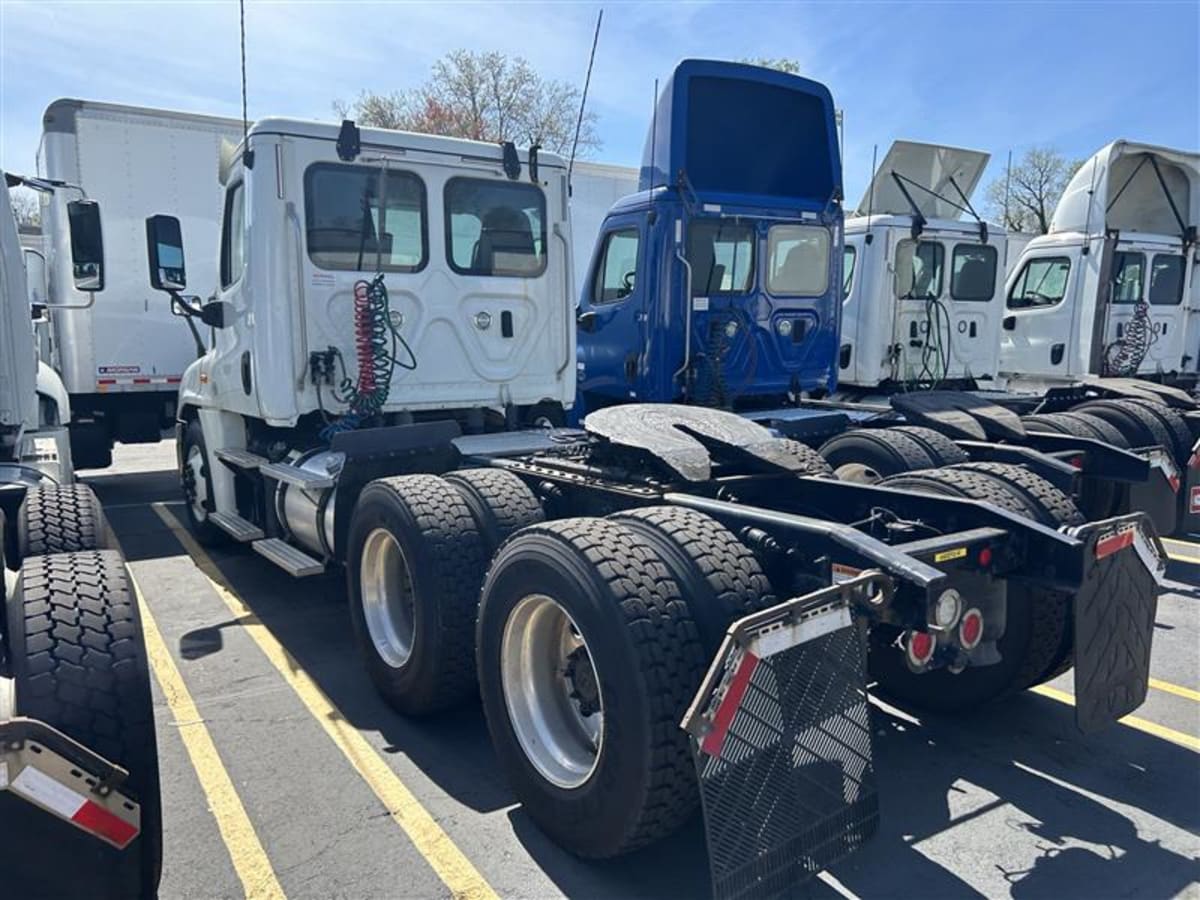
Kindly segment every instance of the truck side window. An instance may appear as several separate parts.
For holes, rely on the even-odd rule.
[[[896,258],[896,292],[899,299],[912,300],[927,300],[939,298],[942,294],[944,259],[944,247],[938,242],[905,240],[898,244]]]
[[[228,288],[239,279],[244,267],[244,252],[245,240],[244,217],[245,213],[244,196],[244,182],[239,182],[229,187],[226,194],[221,241],[220,273],[221,287]]]
[[[606,236],[603,250],[593,290],[593,303],[604,303],[620,300],[632,293],[635,286],[639,244],[639,233],[636,227],[612,231]]]
[[[1151,305],[1177,305],[1181,302],[1183,294],[1184,272],[1184,256],[1172,254],[1155,254],[1152,265],[1148,300]]]
[[[1061,302],[1065,295],[1071,263],[1067,257],[1044,257],[1029,260],[1022,268],[1008,296],[1007,307],[1013,309],[1042,308],[1053,306]]]
[[[1136,252],[1121,251],[1114,254],[1111,277],[1112,281],[1111,303],[1122,304],[1136,303],[1142,301],[1143,275],[1146,260],[1142,253]]]
[[[957,244],[953,250],[950,290],[950,297],[955,300],[986,302],[991,300],[994,295],[997,265],[997,251],[995,247],[983,244]]]
[[[380,208],[382,181],[380,167],[318,163],[307,168],[305,175],[305,207],[308,255],[315,265],[326,270],[413,272],[424,268],[427,257],[425,188],[421,179],[411,172],[387,170],[385,209]]]
[[[721,218],[692,220],[687,227],[687,257],[692,269],[692,297],[702,297],[722,293],[744,293],[750,290],[755,272],[755,233],[752,226]]]
[[[536,185],[458,177],[448,180],[444,191],[448,263],[456,273],[472,275],[518,277],[537,277],[546,269],[546,204],[544,192]]]
[[[820,296],[828,289],[830,235],[826,228],[814,226],[776,225],[769,228],[768,241],[767,290],[774,295]]]
[[[842,295],[844,300],[849,297],[853,283],[853,279],[856,262],[857,251],[855,246],[851,245],[845,245],[843,255]]]

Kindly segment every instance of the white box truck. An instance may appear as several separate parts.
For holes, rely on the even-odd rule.
[[[197,343],[186,324],[145,287],[145,220],[168,199],[188,224],[188,253],[198,290],[211,290],[218,284],[215,236],[222,212],[222,192],[217,176],[222,141],[241,141],[241,120],[62,98],[51,103],[45,112],[37,165],[41,176],[79,189],[58,191],[43,200],[47,285],[50,303],[84,307],[86,298],[73,289],[65,204],[83,195],[98,202],[103,212],[108,282],[103,303],[82,309],[51,309],[50,363],[63,377],[74,414],[71,425],[72,452],[79,468],[109,466],[113,442],[155,442],[173,421],[179,378],[197,354]]]
[[[570,200],[570,214],[573,242],[573,264],[576,299],[580,294],[589,271],[592,252],[602,224],[609,211],[618,200],[638,191],[638,169],[602,163],[575,161],[571,173]]]

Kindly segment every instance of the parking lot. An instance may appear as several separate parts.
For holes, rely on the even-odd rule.
[[[205,551],[187,533],[179,500],[172,444],[119,448],[114,468],[84,475],[100,496],[141,593],[155,681],[165,824],[164,897],[423,897],[442,896],[703,897],[709,892],[703,833],[698,819],[668,841],[616,861],[582,862],[559,850],[525,817],[498,772],[478,705],[419,722],[402,718],[377,699],[353,646],[340,573],[296,581],[242,547]],[[813,896],[865,896],[1161,897],[1200,893],[1200,589],[1176,580],[1159,603],[1149,699],[1133,718],[1099,735],[1084,738],[1074,728],[1070,677],[965,719],[920,718],[877,703],[873,717],[882,812],[880,833],[859,854],[822,876],[808,891]],[[1187,579],[1186,566],[1175,564],[1170,575]]]

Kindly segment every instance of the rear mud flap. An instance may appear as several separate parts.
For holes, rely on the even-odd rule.
[[[1156,537],[1139,514],[1086,525],[1072,532],[1085,543],[1087,556],[1093,561],[1076,596],[1074,612],[1076,726],[1084,733],[1099,731],[1142,705],[1148,690],[1151,651],[1160,580],[1166,566]]]
[[[860,847],[876,830],[879,817],[866,686],[863,642],[849,615],[854,592],[891,593],[891,582],[874,572],[751,615],[732,626],[682,724],[690,735],[701,792],[714,895],[719,899],[781,896]]]

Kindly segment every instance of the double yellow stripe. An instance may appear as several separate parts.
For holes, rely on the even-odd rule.
[[[153,509],[184,547],[243,629],[255,642],[353,767],[373,791],[454,897],[492,900],[498,896],[479,872],[356,728],[350,724],[317,685],[231,588],[220,579],[219,569],[207,554],[161,503],[154,503]]]
[[[1133,715],[1129,715],[1118,720],[1121,724],[1155,736],[1195,751],[1200,751],[1200,738],[1167,727]],[[1076,699],[1070,693],[1045,685],[1032,688],[1033,692],[1065,704],[1074,705]],[[1179,690],[1188,690],[1181,687]]]

